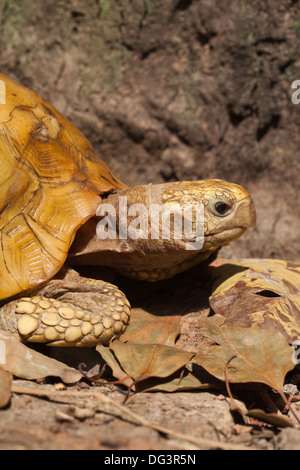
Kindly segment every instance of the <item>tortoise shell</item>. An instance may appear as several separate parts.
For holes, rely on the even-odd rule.
[[[79,227],[95,214],[97,208],[101,202],[101,193],[106,193],[118,188],[126,187],[110,171],[106,164],[98,157],[89,141],[65,118],[51,105],[32,91],[0,73],[1,86],[5,88],[5,99],[0,102],[0,161],[1,165],[0,180],[0,299],[6,298],[33,287],[53,277],[59,270],[67,257],[70,246]]]

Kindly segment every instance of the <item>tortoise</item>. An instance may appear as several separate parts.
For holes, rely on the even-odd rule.
[[[71,267],[77,264],[95,264],[113,267],[125,275],[146,281],[156,281],[170,277],[206,259],[221,246],[241,236],[247,228],[255,225],[255,211],[252,199],[246,190],[239,185],[216,179],[129,187],[118,179],[98,156],[89,141],[64,117],[55,108],[32,91],[0,73],[1,83],[5,85],[5,103],[0,104],[0,159],[1,163],[0,188],[0,327],[18,336],[22,342],[39,342],[61,346],[92,346],[98,343],[106,344],[119,336],[125,331],[129,321],[131,308],[126,296],[115,286],[105,281],[82,277]],[[187,246],[187,237],[133,237],[119,235],[99,238],[98,229],[108,215],[99,214],[104,206],[115,208],[117,227],[121,225],[120,207],[126,200],[127,222],[138,224],[129,210],[135,205],[147,207],[167,206],[203,208],[202,245]],[[197,220],[194,210],[190,220],[192,228]],[[174,233],[175,219],[170,216],[170,226]],[[145,225],[149,229],[149,219]]]

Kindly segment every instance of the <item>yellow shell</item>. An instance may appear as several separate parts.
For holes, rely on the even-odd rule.
[[[65,118],[56,109],[33,92],[0,73],[0,79],[5,85],[5,99],[0,101],[0,290],[0,299],[4,299],[48,280],[58,272],[67,257],[68,251],[78,228],[94,215],[101,201],[100,194],[118,188],[126,188],[110,171],[106,164],[98,157],[89,141]]]

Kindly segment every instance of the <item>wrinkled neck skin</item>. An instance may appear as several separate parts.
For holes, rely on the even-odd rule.
[[[252,200],[247,191],[237,185],[218,180],[205,180],[197,182],[182,182],[134,187],[108,195],[99,208],[98,215],[89,220],[78,232],[69,254],[68,262],[71,266],[80,265],[89,265],[110,266],[128,276],[153,281],[170,277],[205,260],[220,247],[240,237],[247,229],[255,224],[255,211]],[[113,214],[113,238],[103,238],[103,227],[107,226],[107,209]],[[221,201],[228,204],[229,209],[228,214],[219,215],[213,207]],[[163,219],[162,212],[167,208],[170,212],[167,218]],[[186,215],[189,222],[189,230],[184,231]],[[141,232],[131,230],[143,228]],[[150,217],[154,208],[154,217]],[[157,219],[157,210],[161,211]],[[102,229],[99,233],[99,221]],[[167,231],[164,230],[167,222]],[[137,237],[142,234],[142,238]]]

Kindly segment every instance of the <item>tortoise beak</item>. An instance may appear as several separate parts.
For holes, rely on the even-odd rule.
[[[256,213],[254,205],[254,203],[251,197],[250,196],[246,198],[237,203],[236,216],[236,225],[242,228],[247,228],[245,229],[252,227],[256,225]]]

